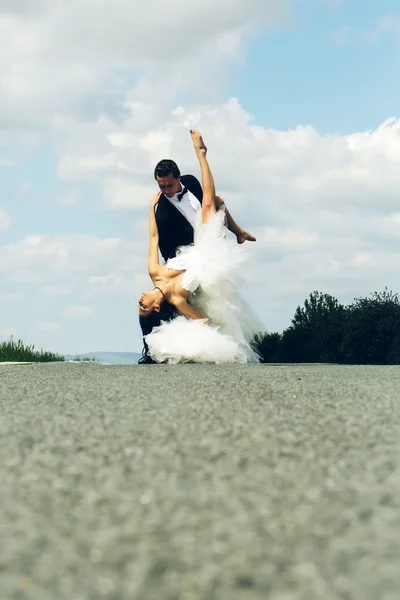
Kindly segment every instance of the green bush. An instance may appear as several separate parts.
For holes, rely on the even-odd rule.
[[[255,347],[261,355],[263,362],[278,362],[368,364],[400,364],[400,303],[399,296],[386,288],[382,293],[375,292],[368,297],[355,299],[351,305],[343,306],[332,296],[316,291],[312,292],[302,307],[298,306],[290,325],[282,334],[259,334],[255,339]]]
[[[41,349],[40,351],[36,351],[34,346],[25,346],[22,340],[14,341],[12,337],[9,341],[0,342],[0,362],[42,362],[65,361],[64,357],[50,352],[46,352]]]
[[[393,339],[391,345],[390,345],[387,359],[387,363],[390,365],[399,365],[400,363],[400,333],[398,333]]]
[[[280,362],[339,362],[343,359],[341,350],[345,317],[345,308],[333,296],[314,291],[304,303],[303,307],[297,307],[290,326],[283,332],[277,356]]]
[[[399,350],[398,332],[400,331],[400,303],[398,295],[386,289],[381,293],[375,292],[366,298],[357,298],[347,309],[346,322],[343,343],[343,357],[345,362],[351,364],[398,364],[394,362],[389,362],[398,360]]]
[[[254,336],[252,344],[255,350],[260,356],[262,363],[266,363],[277,362],[278,350],[281,337],[280,333],[272,333],[260,332]]]

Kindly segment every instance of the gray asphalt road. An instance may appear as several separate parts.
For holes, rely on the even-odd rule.
[[[287,600],[398,600],[400,587],[400,367],[293,366],[104,366],[93,364],[51,364],[0,368],[0,599],[59,600],[118,599],[141,600],[239,600],[258,599]]]

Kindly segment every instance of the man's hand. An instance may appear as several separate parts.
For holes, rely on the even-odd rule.
[[[206,316],[196,309],[191,305],[184,298],[180,297],[174,301],[174,304],[179,313],[189,318],[194,320],[207,318]]]

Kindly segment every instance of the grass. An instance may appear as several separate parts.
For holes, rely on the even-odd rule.
[[[39,351],[35,350],[35,346],[25,346],[22,340],[14,341],[12,337],[9,341],[0,342],[0,362],[42,362],[65,361],[64,357],[50,352],[43,351],[43,348]]]

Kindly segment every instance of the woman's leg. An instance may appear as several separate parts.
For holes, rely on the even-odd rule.
[[[211,212],[216,212],[215,191],[215,187],[213,177],[206,157],[207,149],[200,134],[197,130],[191,130],[190,132],[194,146],[200,165],[203,191],[202,210],[203,224],[207,221],[208,217]]]

